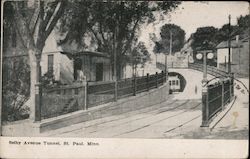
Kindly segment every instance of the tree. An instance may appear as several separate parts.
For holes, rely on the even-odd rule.
[[[159,41],[155,43],[155,47],[154,49],[155,53],[157,53],[164,52],[169,53],[170,49],[170,37],[172,33],[172,53],[180,51],[183,46],[184,46],[185,38],[185,32],[181,27],[174,24],[166,24],[162,26],[161,29],[160,35],[161,37],[160,41]]]
[[[117,59],[117,75],[118,79],[121,78],[121,71],[123,66],[127,63],[126,58],[130,56],[132,48],[137,43],[138,35],[138,31],[140,28],[141,24],[151,22],[155,20],[154,14],[153,13],[157,11],[166,13],[173,9],[177,7],[180,2],[165,1],[161,2],[139,1],[141,2],[129,1],[108,1],[104,3],[102,2],[78,1],[70,4],[71,8],[68,9],[65,15],[62,19],[59,29],[62,33],[66,33],[67,35],[65,39],[61,40],[61,44],[72,41],[80,43],[78,44],[84,46],[83,42],[86,34],[91,35],[91,40],[97,44],[97,51],[105,52],[111,55],[112,61],[114,57],[114,53],[116,53]]]
[[[193,35],[193,43],[191,45],[193,50],[196,51],[200,49],[202,47],[203,47],[204,42],[207,41],[207,43],[210,45],[206,47],[208,48],[206,49],[213,49],[215,48],[217,43],[215,39],[215,36],[213,36],[217,33],[218,29],[212,26],[207,26],[209,27],[202,27],[198,28],[194,34]]]
[[[216,41],[214,42],[218,44],[223,41],[227,41],[229,37],[229,24],[226,24],[224,25],[220,28],[218,30],[214,36],[215,36],[214,40]],[[231,32],[231,36],[234,36],[238,31],[240,27],[236,25],[231,25],[230,28]]]
[[[249,29],[250,19],[250,15],[249,14],[245,16],[240,16],[237,20],[238,26],[243,29]]]
[[[40,61],[43,48],[46,40],[49,35],[54,28],[62,14],[67,1],[53,0],[55,1],[44,1],[36,0],[33,4],[28,6],[27,2],[23,1],[5,1],[4,6],[8,5],[12,15],[8,19],[13,22],[16,31],[21,39],[23,45],[27,50],[29,59],[30,73],[30,86],[31,112],[30,116],[33,120],[35,118],[34,114],[35,104],[35,84],[39,83],[40,77]]]
[[[218,42],[219,42],[223,41],[228,40],[229,30],[229,24],[226,24],[224,25],[217,31],[215,35],[216,37],[215,41],[216,40]]]
[[[218,29],[214,27],[210,26],[206,26],[208,27],[202,27],[197,29],[195,33],[194,32],[192,39],[193,37],[193,43],[192,41],[191,46],[193,50],[193,55],[196,62],[202,62],[202,60],[200,60],[196,59],[196,55],[199,50],[215,50],[218,43],[218,40],[216,36],[218,32]],[[216,67],[216,59],[210,59],[212,60],[208,60],[208,65],[215,65]]]
[[[145,64],[149,59],[150,61],[150,55],[144,43],[145,42],[140,42],[135,46],[137,47],[134,47],[131,53],[131,57],[129,62],[134,65],[137,66],[139,64],[141,64],[143,68]]]

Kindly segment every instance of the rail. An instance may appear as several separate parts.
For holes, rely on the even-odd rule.
[[[207,73],[216,77],[220,77],[223,78],[228,77],[228,73],[215,67],[207,65]],[[203,70],[203,66],[202,64],[194,63],[189,63],[188,66],[188,68],[200,71],[202,72]]]

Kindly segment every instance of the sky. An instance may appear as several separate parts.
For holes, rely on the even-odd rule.
[[[197,28],[207,26],[213,26],[218,28],[229,22],[228,21],[228,15],[231,14],[231,25],[235,25],[237,21],[237,17],[241,15],[245,15],[249,14],[249,3],[241,1],[226,1],[228,2],[222,1],[201,2],[197,2],[187,1],[189,2],[184,2],[176,9],[168,15],[164,16],[164,20],[159,20],[152,24],[146,25],[142,27],[143,32],[141,32],[140,40],[145,42],[147,47],[151,47],[152,45],[149,38],[149,33],[155,33],[159,39],[160,27],[166,23],[170,23],[178,25],[186,32],[186,39],[188,39],[191,34],[195,32]]]
[[[227,23],[228,23],[228,15],[231,14],[231,22],[234,26],[237,22],[237,18],[241,15],[245,15],[249,14],[249,4],[250,3],[241,1],[241,2],[237,1],[219,2],[213,1],[205,3],[198,2],[194,2],[188,1],[190,2],[182,2],[182,3],[175,12],[171,13],[171,17],[168,21],[171,23],[177,24],[178,25],[185,30],[186,34],[186,38],[189,38],[190,34],[195,32],[198,27],[209,26],[213,26],[218,28]]]

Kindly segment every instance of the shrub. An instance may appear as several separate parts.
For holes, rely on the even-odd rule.
[[[2,109],[3,121],[14,121],[24,119],[29,117],[29,109],[27,106],[23,105],[28,101],[30,93],[30,71],[29,66],[25,58],[15,58],[11,59],[5,59],[3,62],[3,77],[2,100]]]

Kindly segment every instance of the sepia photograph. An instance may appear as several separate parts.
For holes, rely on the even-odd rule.
[[[13,158],[22,157],[7,152],[13,146],[18,149],[18,154],[27,145],[45,146],[59,149],[68,145],[78,147],[85,146],[85,150],[91,147],[103,146],[105,142],[111,142],[115,146],[121,139],[121,143],[129,141],[128,145],[148,143],[152,141],[154,146],[158,142],[164,150],[164,145],[172,143],[165,148],[175,147],[171,139],[188,146],[191,141],[214,144],[218,141],[226,141],[217,147],[209,146],[219,152],[217,156],[211,152],[207,152],[206,158],[220,157],[225,158],[248,158],[249,124],[249,3],[245,1],[121,1],[59,0],[6,0],[1,2],[1,67],[0,102],[1,110],[0,123],[1,141],[0,156],[4,157],[9,155]],[[162,151],[160,156],[153,156],[149,147],[145,146],[141,148],[144,153],[126,153],[126,156],[117,156],[119,151],[95,157],[124,158],[178,158],[178,156],[170,156]],[[192,158],[191,154],[197,155],[200,149],[187,153],[181,147],[173,152],[179,152],[180,157]],[[226,148],[229,141],[243,143],[246,147],[241,149],[236,147]],[[45,148],[41,148],[41,152],[46,156]],[[15,147],[19,145],[23,148]]]

